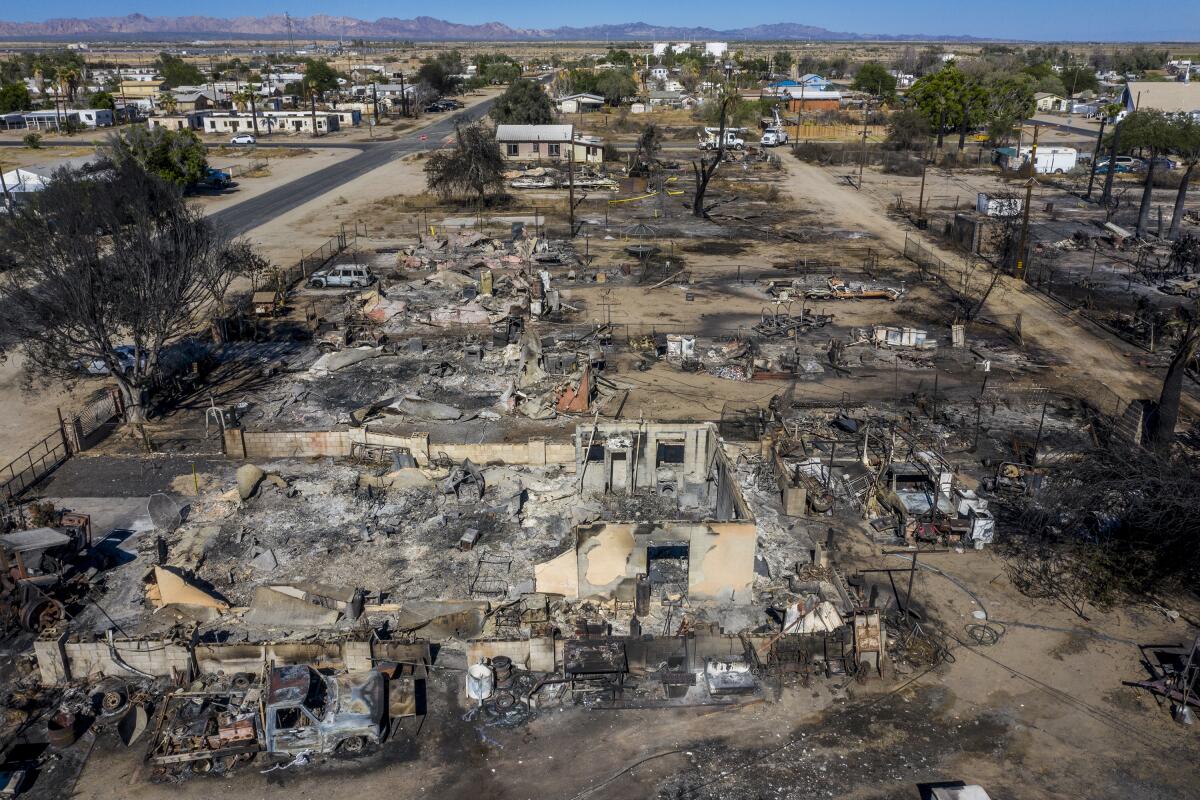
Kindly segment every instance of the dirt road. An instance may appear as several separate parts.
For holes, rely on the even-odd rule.
[[[1066,312],[1024,283],[1005,276],[985,304],[983,315],[1003,319],[1021,315],[1023,339],[1029,344],[1053,353],[1068,364],[1072,382],[1085,381],[1113,392],[1126,402],[1141,398],[1157,398],[1162,379],[1136,363],[1145,354]],[[817,208],[827,218],[837,221],[838,225],[861,227],[898,252],[903,252],[905,238],[917,234],[909,225],[887,215],[876,197],[840,183],[831,171],[785,156],[783,163],[788,174],[785,186],[799,205]],[[923,245],[951,265],[964,264],[962,255],[922,239]]]

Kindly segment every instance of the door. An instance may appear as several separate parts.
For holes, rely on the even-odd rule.
[[[610,491],[615,492],[625,492],[629,486],[628,475],[628,454],[624,451],[615,451],[610,454],[610,476],[609,483]]]
[[[317,749],[320,742],[320,727],[317,719],[304,706],[291,706],[271,709],[271,735],[267,745],[270,752],[286,752],[293,753],[308,749]]]

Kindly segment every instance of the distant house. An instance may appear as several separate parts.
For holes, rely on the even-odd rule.
[[[212,113],[209,111],[194,111],[185,113],[167,114],[158,114],[148,117],[146,121],[149,129],[163,128],[174,131],[186,130],[199,131],[204,130],[204,119]]]
[[[23,116],[25,127],[40,130],[45,129],[59,131],[65,126],[72,125],[77,127],[82,125],[78,112],[69,112],[63,113],[56,110],[43,110],[39,111],[24,112]]]
[[[1062,112],[1067,110],[1069,105],[1068,101],[1064,98],[1055,94],[1043,92],[1039,92],[1034,94],[1036,109],[1041,112]]]
[[[1187,113],[1200,120],[1200,83],[1174,82],[1154,82],[1144,81],[1127,83],[1119,101],[1127,112],[1139,110],[1154,110],[1170,113]]]
[[[780,91],[777,95],[786,100],[788,112],[810,111],[835,111],[840,109],[842,102],[842,94],[838,91],[810,89],[806,86],[792,87]]]
[[[181,112],[191,112],[208,110],[214,107],[210,97],[201,92],[194,92],[192,93],[174,93],[176,109]]]
[[[166,90],[166,83],[160,80],[127,80],[122,80],[115,95],[129,100],[152,99]]]
[[[72,109],[68,112],[78,115],[80,123],[89,128],[106,127],[114,125],[115,121],[113,109]]]
[[[808,89],[813,89],[823,91],[827,89],[830,83],[826,78],[814,73],[809,73],[799,76],[798,83]]]
[[[309,112],[282,112],[260,112],[256,115],[237,113],[215,113],[204,118],[204,132],[212,134],[234,134],[254,131],[256,116],[259,130],[268,133],[275,130],[288,133],[327,133],[340,130],[340,117],[334,113],[317,111],[315,115]]]
[[[655,66],[650,69],[650,77],[655,80],[660,80],[664,81],[669,77],[670,73],[669,69],[664,66]]]
[[[593,111],[600,109],[605,103],[604,97],[589,93],[577,93],[562,97],[557,100],[560,113],[566,114]]]
[[[566,161],[573,156],[575,162],[590,163],[601,163],[603,159],[603,140],[596,137],[575,136],[573,124],[519,125],[501,124],[496,126],[496,139],[506,160],[515,161]]]

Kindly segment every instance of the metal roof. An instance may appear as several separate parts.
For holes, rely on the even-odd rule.
[[[43,527],[35,529],[10,533],[0,536],[0,543],[4,548],[13,553],[29,552],[35,550],[42,550],[67,544],[71,541],[70,537],[52,528]]]
[[[573,125],[524,125],[502,124],[496,127],[496,141],[521,142],[567,142],[573,138]]]

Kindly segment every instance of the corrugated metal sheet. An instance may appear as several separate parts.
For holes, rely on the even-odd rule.
[[[522,125],[502,124],[497,126],[496,133],[497,142],[566,142],[571,140],[573,135],[573,125]]]

